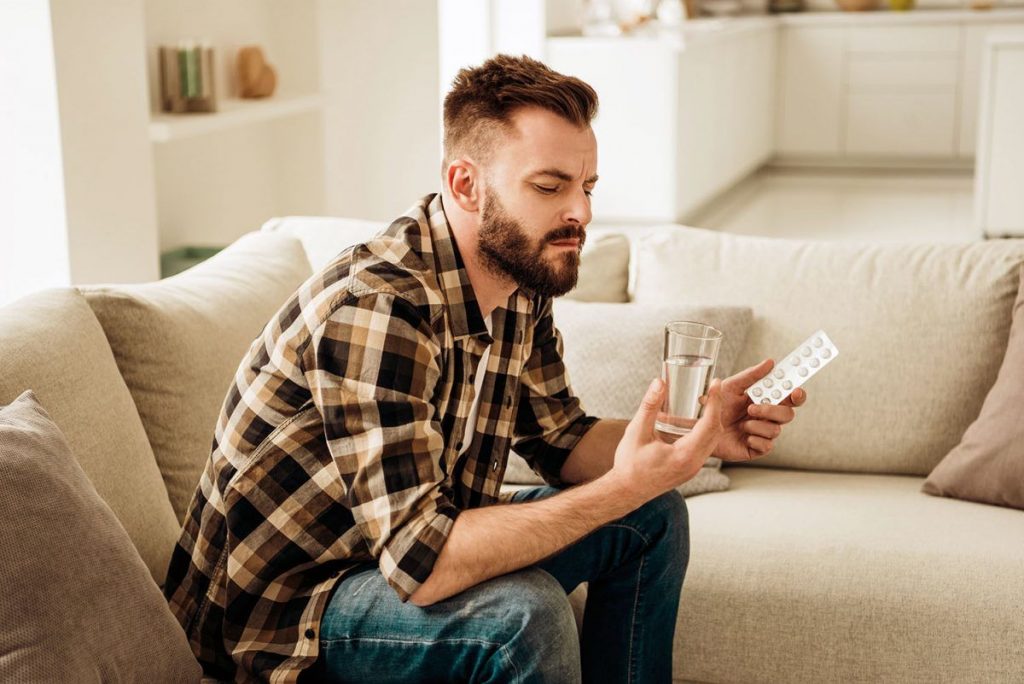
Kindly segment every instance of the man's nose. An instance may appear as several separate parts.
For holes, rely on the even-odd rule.
[[[566,223],[578,224],[584,226],[588,225],[592,219],[592,215],[590,199],[582,188],[573,193],[569,204],[566,208],[563,218]]]

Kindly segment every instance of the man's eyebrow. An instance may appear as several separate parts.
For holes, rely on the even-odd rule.
[[[573,176],[569,173],[556,168],[549,168],[536,171],[530,175],[545,175],[554,177],[566,182],[573,181]],[[583,181],[588,184],[596,183],[599,177],[597,174]]]

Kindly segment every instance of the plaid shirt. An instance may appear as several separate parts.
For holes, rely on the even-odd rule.
[[[223,678],[293,682],[318,659],[320,622],[331,590],[345,571],[362,562],[373,561],[404,602],[428,576],[461,509],[497,503],[510,446],[549,482],[559,486],[558,472],[573,447],[596,419],[586,416],[568,384],[550,300],[520,289],[492,314],[492,333],[488,333],[438,195],[429,195],[372,241],[349,248],[304,283],[266,326],[239,366],[216,426],[212,453],[190,505],[170,564],[164,592],[206,673]],[[473,400],[475,372],[485,372],[474,436],[467,452],[459,454]],[[487,345],[492,345],[486,370],[475,368]]]

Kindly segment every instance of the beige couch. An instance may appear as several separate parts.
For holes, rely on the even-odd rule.
[[[1021,681],[1024,667],[1024,512],[928,496],[918,491],[925,476],[974,419],[1002,358],[1024,250],[1022,241],[975,245],[849,246],[736,238],[672,227],[635,232],[631,242],[611,235],[591,240],[578,295],[587,300],[652,302],[670,300],[751,306],[755,317],[739,360],[743,364],[784,353],[818,327],[829,331],[842,357],[808,386],[812,400],[763,467],[726,467],[730,490],[690,498],[692,553],[676,632],[675,671],[677,681]],[[156,582],[162,582],[181,518],[208,453],[215,418],[240,358],[275,310],[311,272],[345,245],[375,232],[377,224],[323,219],[274,220],[196,268],[159,283],[46,291],[0,309],[0,406],[30,387],[64,432],[79,462],[126,529]]]

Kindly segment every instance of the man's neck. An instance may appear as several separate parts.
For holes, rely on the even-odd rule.
[[[479,213],[469,213],[462,210],[454,201],[444,201],[445,213],[479,306],[482,315],[485,319],[490,316],[494,309],[505,304],[518,287],[511,279],[496,276],[493,272],[486,268],[479,258]]]

